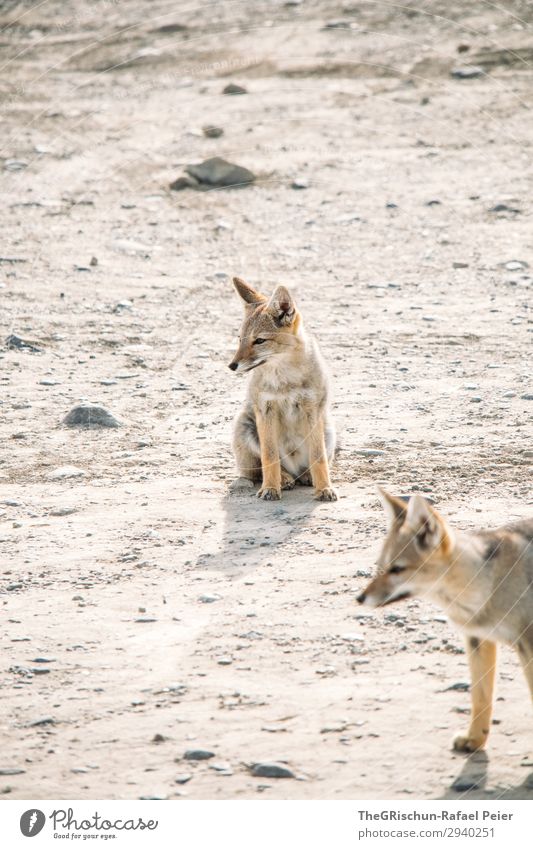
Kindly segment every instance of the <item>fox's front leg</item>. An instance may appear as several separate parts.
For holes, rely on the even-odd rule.
[[[309,456],[309,468],[316,496],[320,500],[329,501],[333,501],[337,500],[337,495],[331,484],[329,473],[329,465],[326,451],[323,418],[311,420],[309,432],[307,439]]]
[[[490,730],[492,711],[497,649],[494,642],[473,637],[467,637],[467,644],[468,657],[471,676],[471,715],[470,726],[467,734],[456,737],[454,741],[454,748],[458,751],[471,752],[483,748],[487,740]]]
[[[274,410],[268,404],[265,411],[255,410],[257,429],[261,452],[262,478],[262,485],[257,495],[265,500],[279,500],[281,496],[281,467],[279,449],[279,422]]]

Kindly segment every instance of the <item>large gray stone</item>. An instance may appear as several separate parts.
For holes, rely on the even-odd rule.
[[[91,405],[78,405],[71,410],[64,419],[63,422],[66,426],[71,427],[100,428],[118,428],[120,424],[109,411],[102,407]]]
[[[185,171],[200,183],[212,187],[223,187],[247,185],[253,182],[256,178],[254,174],[246,168],[229,162],[220,157],[213,157],[201,163],[186,166]]]

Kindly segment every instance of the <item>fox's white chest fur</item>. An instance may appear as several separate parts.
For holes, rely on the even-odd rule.
[[[288,472],[297,477],[309,469],[310,463],[308,440],[310,425],[310,410],[315,410],[322,405],[325,394],[325,379],[317,380],[317,370],[313,370],[307,375],[300,364],[294,367],[290,362],[281,360],[273,363],[267,362],[255,376],[254,396],[257,408],[266,416],[268,410],[274,408],[279,427],[278,440],[281,464]],[[332,456],[335,437],[332,426],[326,417],[326,439],[328,456]]]
[[[284,393],[267,392],[262,396],[260,405],[266,413],[267,406],[275,406],[277,410],[277,417],[279,424],[279,448],[281,464],[291,474],[298,476],[309,468],[310,463],[308,447],[306,438],[309,431],[308,419],[306,411],[306,405],[312,398],[312,392],[293,386]]]

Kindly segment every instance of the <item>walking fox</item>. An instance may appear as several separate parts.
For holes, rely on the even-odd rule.
[[[280,500],[282,489],[292,489],[296,483],[314,486],[317,499],[334,502],[337,497],[330,481],[329,466],[335,451],[336,436],[329,409],[329,386],[324,364],[316,340],[305,331],[302,318],[288,289],[280,284],[268,299],[236,276],[233,282],[245,308],[238,349],[228,367],[237,373],[254,371],[250,379],[245,405],[235,422],[233,447],[240,476],[262,484],[257,495],[266,500]]]
[[[421,495],[414,495],[406,502],[380,490],[389,521],[389,530],[378,561],[378,574],[358,597],[358,602],[374,606],[381,606],[413,596],[426,596],[445,609],[451,619],[465,634],[472,682],[470,726],[466,734],[455,737],[455,750],[471,752],[484,747],[490,731],[496,662],[496,642],[511,644],[518,652],[533,699],[533,519],[525,520],[490,531],[462,532],[453,529]]]

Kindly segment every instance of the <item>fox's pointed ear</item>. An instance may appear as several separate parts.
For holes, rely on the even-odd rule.
[[[274,291],[268,303],[267,307],[273,315],[276,322],[280,326],[292,324],[296,310],[296,306],[293,298],[286,286],[278,285]]]
[[[259,304],[265,302],[266,300],[265,296],[253,289],[252,287],[239,277],[233,277],[233,283],[239,295],[244,302],[248,304]]]
[[[407,508],[407,504],[403,501],[387,492],[383,487],[377,486],[378,492],[389,521],[390,526],[399,520],[404,521],[406,516]]]
[[[417,543],[420,547],[425,549],[436,548],[441,542],[444,530],[443,524],[437,512],[433,510],[424,497],[419,494],[416,494],[411,497],[407,508],[406,523],[415,533]]]

